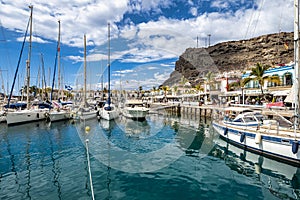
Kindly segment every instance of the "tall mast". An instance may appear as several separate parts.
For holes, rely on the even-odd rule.
[[[108,105],[108,108],[110,108],[111,99],[110,98],[110,94],[111,96],[110,91],[110,23],[108,23],[108,103],[107,101]]]
[[[86,107],[87,103],[86,90],[86,35],[84,35],[84,104]]]
[[[61,27],[60,20],[58,20],[59,27],[58,42],[57,49],[58,55],[57,53],[58,58],[57,56],[58,73],[58,99],[61,91],[61,76],[60,61],[60,31]]]
[[[299,0],[294,0],[294,61],[295,63],[294,64],[295,80],[293,84],[296,84],[294,85],[294,89],[295,95],[294,94],[295,111],[295,116],[299,116],[298,115],[299,111],[299,79],[300,81],[299,74]],[[298,129],[299,120],[297,117],[295,117],[295,121],[294,123],[295,131],[297,127]]]
[[[26,86],[27,84],[27,108],[28,110],[30,106],[29,105],[29,94],[30,78],[30,62],[31,58],[32,42],[32,19],[33,7],[32,5],[30,6],[29,7],[31,11],[30,18],[30,30],[29,45],[28,60],[26,61],[27,71]]]

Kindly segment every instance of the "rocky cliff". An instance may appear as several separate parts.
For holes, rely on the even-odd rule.
[[[293,33],[282,32],[282,33],[264,35],[254,38],[246,40],[224,42],[205,48],[188,48],[179,58],[176,62],[175,71],[171,73],[170,78],[163,83],[163,85],[171,86],[179,82],[182,75],[189,80],[192,85],[195,85],[200,82],[205,75],[210,71],[215,72],[216,74],[225,72],[234,71],[241,73],[252,67],[258,62],[268,65],[273,65],[292,62],[294,57],[293,50],[294,47],[293,42]]]

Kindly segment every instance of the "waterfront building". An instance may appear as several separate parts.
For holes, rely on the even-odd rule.
[[[291,63],[286,65],[284,64],[279,65],[270,69],[266,70],[265,75],[270,76],[278,76],[280,79],[280,84],[266,81],[263,86],[264,95],[265,94],[269,96],[269,97],[278,101],[283,101],[290,92],[291,88],[293,84],[293,79],[294,73],[293,71],[294,63]],[[253,99],[261,95],[261,90],[260,92],[258,81],[251,81],[245,85],[243,89],[243,95],[244,93],[246,99],[249,100],[249,99]],[[242,80],[250,76],[250,71],[248,71],[242,75]]]

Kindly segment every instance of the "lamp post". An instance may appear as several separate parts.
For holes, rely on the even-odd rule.
[[[210,40],[211,34],[208,34],[208,47],[210,47]]]

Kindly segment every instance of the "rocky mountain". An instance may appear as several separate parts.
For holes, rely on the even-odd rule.
[[[199,83],[208,72],[211,71],[217,74],[233,71],[242,74],[245,70],[249,69],[259,62],[266,65],[275,65],[287,63],[293,61],[294,54],[293,33],[281,32],[283,33],[271,34],[265,35],[246,40],[224,42],[205,48],[189,48],[180,56],[175,65],[175,71],[171,73],[170,78],[163,83],[163,85],[171,86],[179,82],[182,76],[189,80],[192,85]]]

